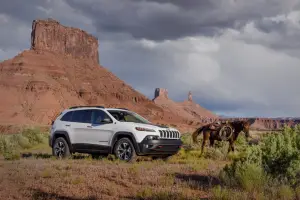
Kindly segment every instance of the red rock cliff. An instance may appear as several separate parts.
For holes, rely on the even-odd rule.
[[[98,40],[84,31],[76,28],[67,27],[60,24],[59,22],[52,19],[48,19],[46,20],[34,20],[32,24],[31,43],[31,49],[36,50],[47,50],[58,54],[69,55],[75,58],[88,59],[93,62],[99,64],[98,45]]]

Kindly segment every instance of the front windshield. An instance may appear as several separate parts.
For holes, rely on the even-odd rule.
[[[138,123],[151,124],[151,122],[150,122],[136,113],[128,111],[114,110],[108,110],[109,113],[117,120],[121,122],[133,122]]]

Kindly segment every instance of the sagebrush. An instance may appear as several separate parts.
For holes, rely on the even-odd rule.
[[[20,131],[20,133],[9,135],[1,135],[0,133],[0,154],[1,156],[2,154],[5,159],[10,160],[19,159],[20,157],[20,151],[25,149],[29,149],[35,146],[36,145],[47,142],[47,139],[48,133],[43,132],[38,128],[26,128]]]
[[[223,185],[223,190],[219,187],[213,190],[216,199],[226,199],[226,191],[234,189],[239,191],[243,191],[247,198],[262,199],[289,199],[295,199],[299,192],[300,184],[300,127],[299,125],[293,128],[286,126],[282,132],[276,133],[269,133],[263,136],[258,145],[248,145],[244,146],[230,164],[226,165],[219,175]]]

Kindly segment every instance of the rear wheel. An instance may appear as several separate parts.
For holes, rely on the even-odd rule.
[[[115,156],[119,159],[128,162],[134,162],[136,160],[137,156],[133,145],[129,138],[120,138],[122,139],[118,140],[115,146],[114,151]]]
[[[67,158],[71,156],[71,155],[68,143],[66,141],[63,137],[58,137],[60,138],[57,138],[54,142],[52,149],[52,155],[56,157],[61,159],[63,158]]]

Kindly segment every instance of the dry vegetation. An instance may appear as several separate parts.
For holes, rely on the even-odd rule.
[[[154,161],[149,158],[141,158],[137,163],[131,164],[125,163],[115,160],[112,156],[96,160],[87,155],[75,154],[71,160],[58,160],[51,157],[51,150],[47,145],[47,133],[43,133],[37,129],[25,129],[21,134],[0,136],[0,153],[2,157],[0,161],[0,199],[58,199],[75,200],[98,199],[183,199],[294,199],[299,198],[300,192],[297,181],[299,169],[297,157],[298,149],[297,142],[292,144],[288,137],[297,138],[298,129],[285,131],[288,136],[281,138],[273,136],[263,140],[272,146],[270,154],[272,159],[288,169],[281,172],[275,168],[268,172],[264,161],[268,161],[263,152],[267,152],[262,144],[249,146],[242,135],[238,141],[235,154],[226,155],[227,143],[217,143],[216,148],[208,148],[204,156],[200,158],[199,146],[191,145],[191,139],[187,133],[183,138],[186,147],[168,161]],[[269,175],[276,172],[280,173],[280,179]],[[284,146],[288,146],[286,150],[279,150]],[[287,157],[291,159],[279,160],[283,157]],[[288,180],[297,180],[294,183]]]

